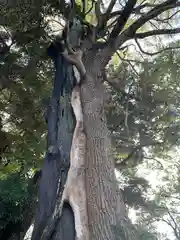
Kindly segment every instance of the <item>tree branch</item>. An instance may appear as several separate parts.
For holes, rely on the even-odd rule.
[[[92,1],[91,6],[87,12],[85,12],[85,16],[91,12],[94,6],[95,2],[96,1]]]
[[[137,2],[137,0],[128,0],[127,4],[125,5],[124,9],[121,14],[117,20],[117,22],[112,31],[109,37],[109,41],[114,40],[115,40],[115,39],[119,34],[125,25],[127,21],[128,20],[131,13],[132,13],[133,9]]]
[[[153,4],[145,3],[147,4],[140,5],[134,8],[133,7],[132,13],[137,15],[141,15],[144,13],[141,13],[141,10],[147,7],[152,7],[150,8],[157,6],[157,4]],[[116,17],[122,14],[122,10],[115,10],[117,11],[112,11],[114,12],[110,13],[109,18],[110,19],[114,17]]]
[[[107,78],[106,79],[106,80],[110,86],[116,90],[116,91],[121,93],[123,97],[128,97],[130,99],[137,100],[135,101],[139,102],[143,99],[141,99],[134,94],[128,93],[119,86],[119,81],[115,81],[115,79],[113,82],[113,79]],[[119,78],[118,80],[120,80]]]
[[[163,144],[163,142],[159,142],[155,141],[154,142],[146,144],[147,143],[143,144],[140,144],[133,148],[130,154],[124,159],[119,163],[116,165],[120,165],[118,166],[126,164],[128,160],[130,160],[136,152],[144,147],[148,147],[152,146],[161,145]]]
[[[167,10],[172,9],[178,6],[180,6],[180,2],[179,2],[176,0],[168,0],[163,3],[158,5],[151,10],[147,13],[145,14],[131,25],[126,31],[126,33],[129,37],[133,37],[137,30],[145,24],[145,23],[161,14],[162,13]]]
[[[140,44],[137,40],[138,39],[135,39],[136,43],[139,48],[139,49],[142,53],[147,55],[152,56],[159,54],[165,51],[175,49],[179,49],[180,47],[180,46],[172,47],[168,47],[160,50],[156,52],[151,53],[149,52],[144,51]]]
[[[101,22],[101,18],[102,14],[100,8],[100,4],[101,4],[100,0],[98,0],[95,4],[95,14],[98,22],[98,26],[99,26]]]
[[[180,11],[179,9],[178,11],[177,11],[170,16],[166,18],[161,19],[157,18],[154,20],[158,22],[166,23],[170,20],[172,20],[172,18],[176,16]]]
[[[164,169],[164,166],[163,165],[158,159],[151,157],[144,156],[144,159],[146,159],[154,161],[158,163],[161,167],[161,169]]]
[[[160,220],[164,222],[173,229],[173,230],[175,234],[175,229],[171,222],[167,220],[165,220],[164,218]]]
[[[149,31],[141,33],[136,33],[134,36],[134,38],[138,39],[137,38],[141,39],[152,36],[159,35],[171,34],[175,34],[180,33],[180,28],[175,28],[173,29],[162,29]]]
[[[81,0],[82,4],[82,11],[85,18],[86,12],[86,0]]]
[[[158,4],[154,4],[146,3],[144,4],[143,4],[135,8],[136,11],[139,11],[143,9],[148,7],[152,8],[158,6]]]
[[[138,29],[142,27],[144,24],[150,20],[155,18],[164,12],[170,9],[180,6],[180,2],[177,0],[167,0],[161,4],[155,5],[155,7],[146,13],[144,14],[129,27],[123,31],[122,30],[128,19],[130,15],[134,10],[134,6],[136,1],[128,0],[126,5],[124,9],[119,17],[111,33],[107,42],[107,47],[97,56],[104,60],[101,63],[102,67],[106,66],[109,61],[118,48],[124,44],[127,40],[133,39]],[[142,33],[137,33],[138,38],[142,37]],[[146,36],[151,34],[154,33],[150,31],[146,34],[144,33]],[[165,34],[170,33],[169,30],[166,30]],[[158,30],[158,31],[162,31],[160,32],[159,33],[163,34],[162,30]],[[157,36],[158,32],[154,32]],[[172,34],[174,30],[171,30]],[[154,30],[152,31],[156,31],[158,29]]]
[[[179,236],[179,230],[177,222],[175,220],[169,211],[168,209],[167,211],[169,216],[171,220],[174,224],[174,228],[172,223],[171,226],[174,231],[174,233],[178,240]]]
[[[109,17],[114,6],[116,2],[116,0],[111,0],[108,7],[107,8],[106,12],[105,13],[101,13],[100,8],[100,1],[97,1],[96,5],[95,6],[95,11],[98,22],[96,30],[96,34],[100,33],[101,31],[105,30],[105,28],[109,19]]]
[[[108,19],[110,14],[113,9],[114,6],[116,2],[116,0],[111,0],[109,5],[106,11],[105,16],[104,16],[106,20]]]

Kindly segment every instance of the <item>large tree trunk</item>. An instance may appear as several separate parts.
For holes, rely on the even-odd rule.
[[[107,127],[104,109],[107,99],[107,93],[103,84],[102,73],[100,67],[99,59],[92,61],[92,56],[87,55],[87,59],[84,59],[84,63],[87,73],[87,78],[81,89],[81,95],[84,117],[85,131],[87,139],[86,158],[86,187],[88,211],[88,218],[91,235],[91,239],[96,240],[105,239],[110,240],[115,239],[117,233],[115,229],[128,219],[127,218],[125,206],[117,185],[115,176],[114,167],[111,151],[111,146],[110,135]]]
[[[62,113],[62,105],[60,108],[60,94],[52,99],[53,110],[50,111],[49,124],[49,132],[51,132],[51,138],[49,137],[47,154],[42,172],[42,178],[40,192],[40,205],[38,209],[32,240],[37,240],[61,240],[69,240],[73,239],[80,240],[86,239],[101,240],[111,240],[118,239],[123,240],[136,239],[133,228],[130,228],[131,225],[127,216],[125,206],[116,182],[114,167],[111,151],[111,143],[108,128],[107,130],[106,119],[104,109],[107,99],[107,94],[103,85],[103,79],[101,59],[97,56],[97,52],[90,50],[77,65],[79,70],[82,65],[84,66],[80,72],[80,80],[84,80],[78,88],[78,96],[81,104],[77,104],[72,100],[73,109],[76,117],[76,126],[72,142],[72,131],[68,136],[67,120],[72,119],[70,104],[68,100]],[[68,70],[68,66],[64,64],[61,56],[61,63],[58,68],[69,76],[73,76],[72,69]],[[73,85],[72,80],[71,83],[67,97],[71,94]],[[71,160],[69,173],[68,167],[70,156],[70,147],[71,149]],[[75,54],[72,62],[78,58]],[[59,75],[59,81],[62,81],[62,76]],[[72,55],[66,58],[72,60]],[[58,108],[58,114],[58,118],[56,113]],[[84,76],[84,68],[86,71]]]

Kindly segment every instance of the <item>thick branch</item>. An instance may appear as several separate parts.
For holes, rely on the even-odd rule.
[[[134,8],[133,7],[132,14],[140,15],[144,14],[140,11],[143,9],[149,7],[153,8],[154,7],[158,5],[159,4],[153,4],[145,3],[147,4],[140,5]],[[114,17],[117,17],[122,14],[122,10],[116,10],[118,11],[114,11],[110,13],[109,18],[110,19]]]
[[[145,3],[147,4],[143,4],[138,6],[134,8],[133,7],[132,14],[138,15],[142,15],[143,13],[140,11],[143,10],[143,9],[149,7],[147,8],[152,8],[158,5],[159,4],[153,4]],[[114,17],[117,17],[122,14],[122,10],[116,10],[118,11],[114,11],[110,13],[109,18],[110,19]]]
[[[158,35],[173,34],[175,34],[180,33],[180,28],[175,28],[173,29],[162,29],[149,31],[141,33],[136,33],[134,36],[134,38],[139,38],[141,39],[147,37]]]
[[[158,4],[154,4],[147,3],[140,5],[134,9],[137,11],[139,11],[143,9],[148,7],[152,8],[158,6]]]
[[[156,17],[165,11],[176,7],[180,5],[180,3],[177,2],[177,0],[167,0],[167,1],[161,4],[160,4],[151,10],[136,21],[126,30],[126,34],[132,37],[133,37],[137,30],[141,27],[147,22],[152,19]]]
[[[100,4],[101,4],[100,0],[98,0],[95,4],[95,13],[98,23],[99,26],[101,21],[101,16],[102,14],[100,8]]]
[[[150,20],[155,18],[164,12],[170,9],[180,6],[180,2],[176,0],[168,0],[160,4],[155,6],[155,7],[145,14],[143,15],[128,28],[119,34],[122,29],[127,21],[130,15],[133,11],[134,10],[133,5],[135,5],[135,3],[129,0],[124,9],[109,37],[109,43],[107,47],[100,53],[102,60],[103,58],[102,65],[102,66],[106,66],[109,61],[111,57],[116,51],[119,47],[123,45],[127,40],[134,38],[135,35],[138,29],[144,25],[144,24]],[[152,35],[152,32],[148,33]],[[143,36],[139,35],[139,38]],[[130,9],[130,5],[131,7],[131,12]],[[113,39],[113,43],[112,45],[112,41]],[[173,31],[172,29],[171,34]],[[165,32],[168,33],[170,32]]]
[[[106,11],[106,15],[109,16],[109,15],[113,9],[114,6],[116,2],[116,0],[111,0],[109,5]]]
[[[99,24],[99,28],[102,29],[105,27],[109,18],[109,16],[116,2],[116,0],[111,0],[111,1],[107,9],[105,15],[104,13],[101,19],[101,22]]]
[[[119,34],[125,25],[127,21],[128,20],[130,15],[132,12],[135,5],[137,1],[138,0],[129,0],[124,8],[124,9],[118,19],[116,25],[115,25],[113,30],[112,31],[109,38],[110,41],[115,39]]]

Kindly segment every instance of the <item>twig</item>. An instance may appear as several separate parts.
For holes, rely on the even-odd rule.
[[[135,41],[141,52],[147,55],[152,56],[156,55],[168,50],[179,49],[180,49],[180,46],[174,47],[168,47],[156,52],[152,53],[147,52],[143,50],[140,44],[136,38],[135,37]]]
[[[138,146],[134,147],[130,154],[124,159],[119,163],[119,165],[123,164],[129,160],[134,154],[137,150],[139,150],[144,147],[146,147],[158,145],[162,145],[164,143],[162,142],[156,142],[156,141],[151,143],[145,144],[139,144]]]

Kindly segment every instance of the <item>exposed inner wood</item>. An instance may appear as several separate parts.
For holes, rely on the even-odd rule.
[[[72,146],[71,148],[70,167],[67,180],[63,194],[62,203],[68,201],[72,208],[74,212],[75,223],[76,237],[77,240],[89,240],[88,218],[87,211],[86,193],[85,186],[85,165],[86,143],[86,136],[83,130],[83,116],[81,104],[80,93],[80,87],[76,85],[74,89],[73,89],[71,102],[74,112],[76,119],[76,125],[73,137]]]

